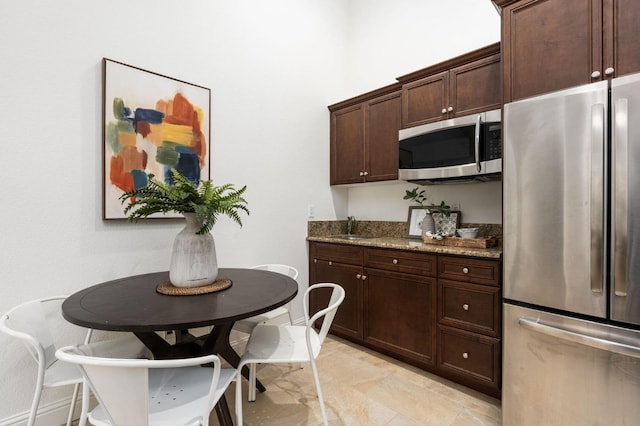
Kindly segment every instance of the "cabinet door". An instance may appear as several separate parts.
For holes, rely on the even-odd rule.
[[[371,181],[394,180],[398,178],[399,155],[398,146],[398,133],[401,127],[401,92],[397,92],[365,103],[365,122],[366,126],[365,139],[365,181]]]
[[[383,351],[407,360],[411,360],[425,366],[435,365],[435,327],[436,315],[435,310],[436,280],[432,278],[377,270],[365,268],[364,294],[365,314],[364,338],[366,343]]]
[[[532,96],[592,82],[591,73],[600,69],[602,62],[602,0],[522,0],[506,6],[502,11],[502,40],[503,58],[504,103]]]
[[[447,111],[446,109],[449,104],[449,72],[446,71],[403,85],[402,90],[402,127],[406,128],[427,123],[439,121],[446,117]]]
[[[363,306],[363,295],[362,266],[343,264],[330,261],[314,259],[312,265],[313,270],[312,277],[313,283],[326,282],[337,283],[345,289],[345,297],[334,318],[331,328],[332,333],[351,340],[361,341],[363,334],[362,314]],[[317,292],[310,304],[310,316],[327,306],[330,290],[322,290]]]
[[[331,158],[330,173],[330,184],[335,184],[356,183],[365,181],[363,175],[360,174],[364,172],[364,119],[363,104],[358,104],[331,113],[330,158]]]
[[[604,20],[605,24],[604,43],[604,63],[602,68],[605,70],[610,67],[614,69],[614,77],[640,72],[640,2],[637,0],[605,0],[604,5]]]
[[[502,103],[501,71],[500,55],[498,54],[457,67],[450,71],[450,106],[454,109],[449,113],[450,117],[462,116],[500,108]]]

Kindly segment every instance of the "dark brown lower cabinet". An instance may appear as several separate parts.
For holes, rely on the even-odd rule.
[[[430,366],[435,364],[435,323],[436,317],[435,312],[436,282],[435,278],[384,271],[366,268],[364,284],[364,341],[371,347],[421,366]]]
[[[375,350],[500,399],[501,372],[501,262],[497,260],[435,254],[405,250],[375,248],[344,244],[309,242],[310,258],[309,269],[310,283],[333,282],[340,284],[346,291],[345,300],[338,310],[330,331],[335,335]],[[328,291],[315,295],[310,302],[311,314],[327,305]]]

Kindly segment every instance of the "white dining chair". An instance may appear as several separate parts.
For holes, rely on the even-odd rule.
[[[256,388],[256,367],[258,363],[289,363],[310,362],[316,387],[324,425],[328,425],[316,362],[317,358],[339,306],[345,298],[345,290],[337,284],[331,283],[320,283],[310,286],[305,292],[303,302],[305,321],[305,326],[285,325],[257,325],[253,330],[239,364],[238,372],[246,365],[250,367],[249,384],[249,400],[255,400]],[[325,292],[330,290],[330,295],[327,307],[309,317],[309,297],[312,292]],[[238,425],[242,425],[242,393],[241,388],[242,376],[237,374],[236,385],[236,421]],[[322,324],[319,331],[315,331],[314,324],[322,318]]]
[[[6,334],[22,341],[37,364],[37,371],[36,386],[27,423],[28,426],[34,426],[42,391],[46,388],[74,385],[73,393],[66,426],[71,426],[79,389],[83,381],[82,376],[77,368],[71,365],[60,362],[55,357],[56,344],[52,330],[52,326],[60,333],[60,327],[72,329],[77,327],[65,322],[61,317],[61,304],[67,296],[54,296],[30,301],[14,307],[0,317],[0,330]],[[86,421],[89,397],[88,389],[83,387],[82,404],[80,425],[84,426]],[[92,330],[88,329],[84,336],[84,343],[88,342],[92,334]]]
[[[70,385],[74,385],[73,393],[67,421],[68,426],[72,423],[80,385],[83,384],[83,377],[79,369],[72,365],[58,361],[55,355],[56,349],[63,344],[60,340],[64,334],[73,335],[72,330],[80,328],[62,319],[61,305],[67,296],[53,296],[30,301],[19,305],[11,309],[0,317],[0,331],[5,333],[22,341],[36,362],[38,370],[34,395],[31,406],[27,426],[34,426],[40,400],[43,389]],[[136,357],[148,355],[148,350],[132,335],[123,338],[105,341],[103,347],[110,347],[112,352],[124,357]],[[82,386],[82,404],[79,425],[85,426],[89,404],[89,390],[86,386]],[[84,344],[88,343],[92,335],[92,329],[85,329],[84,338]]]
[[[55,351],[58,359],[79,366],[86,380],[100,404],[88,414],[90,423],[97,426],[170,426],[183,425],[187,426],[208,425],[210,413],[229,385],[235,379],[236,369],[230,368],[222,368],[218,355],[210,355],[191,358],[163,360],[133,359],[112,358],[112,353],[98,342],[80,346],[68,346]],[[202,367],[213,362],[213,367]]]
[[[274,309],[265,313],[236,321],[233,327],[234,330],[249,334],[252,332],[253,328],[259,324],[273,324],[282,323],[281,321],[284,317],[288,317],[288,324],[293,325],[293,319],[289,305],[285,305]],[[286,275],[296,280],[298,276],[298,270],[292,266],[281,264],[264,264],[251,267],[251,269],[257,269],[270,271]]]

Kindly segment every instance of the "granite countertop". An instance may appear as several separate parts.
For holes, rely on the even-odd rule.
[[[307,241],[352,245],[365,247],[395,249],[430,253],[469,256],[493,259],[502,259],[502,247],[482,248],[443,246],[423,243],[419,238],[411,238],[405,237],[407,227],[403,228],[404,223],[386,222],[359,222],[360,227],[356,229],[355,234],[367,237],[360,239],[345,239],[346,224],[341,221],[329,221],[325,222],[309,222]],[[495,226],[480,231],[486,236],[497,236],[501,244],[501,227],[499,227],[499,235],[495,234]]]

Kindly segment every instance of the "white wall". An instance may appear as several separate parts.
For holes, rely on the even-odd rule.
[[[373,210],[372,219],[406,220],[406,203],[401,200],[406,184],[350,189],[329,187],[329,123],[327,105],[389,83],[397,76],[498,40],[499,23],[490,1],[460,0],[453,2],[406,0],[387,1],[353,0],[286,0],[258,1],[193,0],[184,4],[168,0],[89,2],[81,0],[40,1],[24,0],[0,5],[0,117],[1,141],[0,266],[0,313],[26,300],[53,294],[65,294],[117,277],[168,269],[171,241],[181,226],[180,222],[156,221],[136,224],[101,220],[101,58],[106,57],[210,88],[212,92],[212,178],[218,183],[246,184],[250,213],[242,229],[224,218],[214,228],[220,266],[242,266],[266,262],[291,263],[300,270],[300,283],[308,283],[305,240],[308,205],[314,205],[317,219],[336,219],[352,212],[363,219]],[[13,340],[0,335],[0,424],[10,424],[28,409],[36,376],[24,349]],[[43,394],[42,404],[49,406],[68,396],[68,392],[48,391]],[[443,39],[440,34],[453,28],[466,30]],[[388,216],[377,199],[388,200]]]

